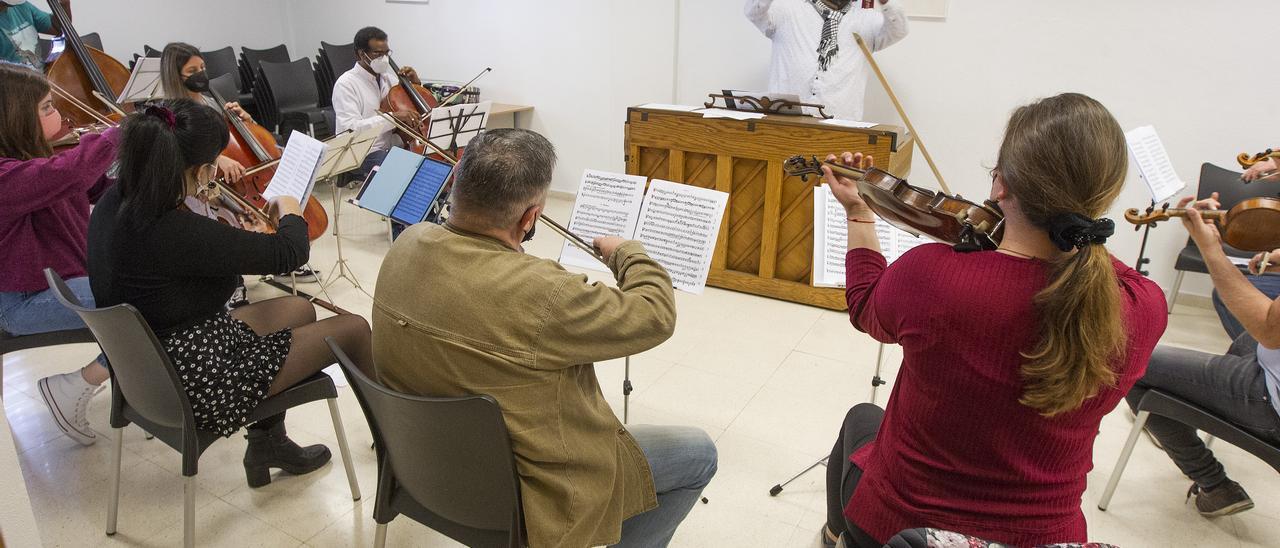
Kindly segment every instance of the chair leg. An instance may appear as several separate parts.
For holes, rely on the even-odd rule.
[[[374,544],[374,548],[384,548],[386,543],[387,528],[389,524],[378,524],[376,528]]]
[[[347,440],[341,418],[336,398],[329,398],[327,400],[346,474],[348,479],[353,501],[358,501],[362,497],[355,472]]]
[[[1185,271],[1178,271],[1177,274],[1174,285],[1168,299],[1168,314],[1172,314],[1173,309],[1180,291],[1180,287],[1183,281],[1185,275]]]
[[[195,544],[195,499],[196,485],[194,476],[186,476],[184,479],[183,489],[184,493],[184,548],[194,548]]]
[[[1106,511],[1120,479],[1138,439],[1151,413],[1145,410],[1140,410],[1137,416],[1133,427],[1118,459],[1098,506],[1099,510]]]
[[[114,445],[111,468],[112,472],[110,497],[108,503],[108,515],[106,531],[106,535],[114,535],[117,531],[117,523],[120,489],[120,478],[121,472],[123,428],[113,428]]]

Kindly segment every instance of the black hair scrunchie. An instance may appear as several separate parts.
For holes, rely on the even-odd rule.
[[[145,108],[144,114],[155,117],[165,122],[167,126],[170,130],[175,130],[177,121],[175,113],[170,109],[164,106],[156,105],[150,105]]]
[[[1077,213],[1064,213],[1050,219],[1048,230],[1051,241],[1062,251],[1070,251],[1074,248],[1081,249],[1089,245],[1104,244],[1114,232],[1115,226],[1112,220],[1105,218],[1093,219]]]

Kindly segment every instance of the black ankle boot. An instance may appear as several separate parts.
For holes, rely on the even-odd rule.
[[[269,484],[272,480],[270,473],[270,468],[279,468],[286,472],[297,475],[305,474],[316,470],[328,462],[331,457],[330,450],[321,443],[304,448],[299,446],[287,437],[283,422],[279,422],[268,429],[249,429],[246,436],[248,443],[243,462],[248,485],[253,488],[259,487]]]

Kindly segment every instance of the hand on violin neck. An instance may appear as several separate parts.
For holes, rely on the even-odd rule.
[[[1220,205],[1218,201],[1218,193],[1214,192],[1210,198],[1197,201],[1192,197],[1185,197],[1180,200],[1177,207],[1185,209],[1185,214],[1182,218],[1182,224],[1187,230],[1190,236],[1200,249],[1202,253],[1210,249],[1221,249],[1221,237],[1217,225],[1211,220],[1203,217],[1199,212],[1217,210]]]
[[[829,166],[823,165],[822,169],[824,180],[831,189],[833,194],[845,209],[849,218],[868,219],[874,219],[874,213],[858,193],[858,181],[835,174]],[[826,161],[864,170],[873,167],[874,159],[871,155],[865,156],[860,153],[845,152],[838,159],[834,154],[827,156]]]

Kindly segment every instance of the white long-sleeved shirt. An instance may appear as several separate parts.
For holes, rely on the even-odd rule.
[[[908,25],[905,13],[896,3],[885,4],[883,12],[854,5],[840,20],[837,41],[838,51],[826,71],[818,71],[818,51],[824,20],[807,0],[746,0],[745,15],[773,44],[770,66],[769,92],[797,94],[803,101],[826,105],[825,112],[841,119],[862,120],[869,66],[852,35],[859,33],[872,51],[879,51],[897,42],[908,34]]]
[[[393,76],[387,73],[381,74],[377,78],[358,64],[341,75],[335,82],[332,98],[336,121],[336,132],[342,132],[348,130],[361,131],[373,127],[381,128],[382,133],[374,143],[372,150],[376,151],[389,150],[394,143],[394,124],[379,115],[379,104],[397,82]]]

